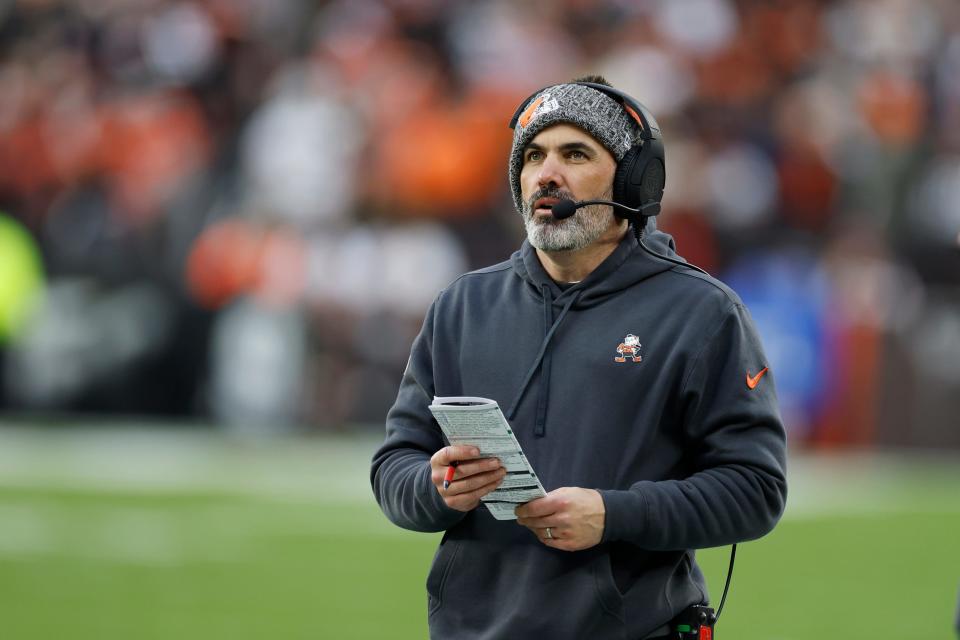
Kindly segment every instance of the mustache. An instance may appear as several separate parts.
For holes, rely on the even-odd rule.
[[[532,212],[535,202],[541,198],[555,198],[561,200],[572,200],[574,199],[571,193],[556,187],[542,187],[533,194],[527,201],[527,213]]]

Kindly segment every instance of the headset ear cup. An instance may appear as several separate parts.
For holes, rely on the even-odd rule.
[[[636,208],[661,201],[665,184],[665,168],[662,141],[658,139],[644,140],[643,145],[634,146],[628,151],[618,165],[615,173],[613,194],[614,200],[630,207]]]
[[[662,141],[658,139],[648,139],[641,145],[632,147],[618,165],[614,180],[614,200],[635,208],[654,203],[659,204],[662,198],[665,185],[665,167]],[[659,212],[658,208],[647,215],[655,215]]]
[[[662,199],[665,183],[665,168],[660,158],[652,158],[646,165],[640,180],[640,185],[641,199],[644,204],[651,202],[655,202],[659,203]]]

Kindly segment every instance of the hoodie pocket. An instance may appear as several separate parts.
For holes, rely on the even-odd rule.
[[[442,604],[443,590],[452,566],[460,550],[460,545],[456,540],[444,539],[438,548],[426,581],[429,602],[428,607],[428,616],[434,614]]]
[[[599,555],[593,564],[596,591],[599,602],[603,609],[624,624],[624,599],[615,582],[613,575],[610,555],[606,552]]]
[[[705,605],[709,603],[709,599],[702,583],[696,579],[697,574],[699,571],[694,570],[693,552],[686,552],[683,557],[686,570],[686,576],[688,581],[699,594],[701,603]]]
[[[675,616],[690,605],[701,603],[706,604],[708,600],[702,587],[695,578],[692,569],[691,557],[689,553],[683,553],[676,565],[665,586],[664,595],[668,608],[671,612],[671,616]]]

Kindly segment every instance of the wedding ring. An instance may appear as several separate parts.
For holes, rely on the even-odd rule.
[[[545,531],[546,531],[546,538],[549,539],[553,539],[553,536],[551,531],[551,527],[547,527]]]

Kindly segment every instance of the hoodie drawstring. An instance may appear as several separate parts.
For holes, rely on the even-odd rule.
[[[541,437],[545,435],[545,423],[546,411],[549,398],[549,383],[551,356],[547,350],[553,336],[570,309],[579,297],[579,291],[570,297],[555,322],[552,318],[552,311],[553,301],[548,284],[543,284],[541,290],[543,295],[544,311],[544,325],[547,330],[537,355],[525,376],[515,399],[507,413],[508,420],[513,420],[520,403],[524,396],[534,375],[539,368],[542,372],[541,388],[537,406],[536,419],[534,427],[534,435]]]

